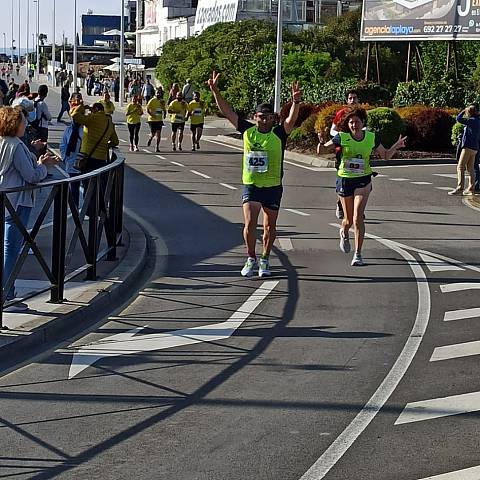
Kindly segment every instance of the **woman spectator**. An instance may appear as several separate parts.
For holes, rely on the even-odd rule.
[[[130,151],[138,151],[139,135],[141,124],[141,117],[143,114],[143,110],[141,104],[141,99],[139,95],[135,95],[132,102],[128,106],[126,112],[127,123],[130,135]]]
[[[448,192],[449,195],[474,195],[474,164],[476,155],[479,148],[480,134],[480,118],[477,109],[474,105],[470,105],[457,115],[457,121],[465,126],[460,145],[461,150],[457,166],[457,187],[453,190]],[[464,192],[464,180],[465,170],[467,171],[468,185]]]
[[[177,93],[180,91],[179,86],[177,83],[174,83],[170,89],[168,98],[167,103],[168,104],[169,104],[174,101],[177,97]]]
[[[5,189],[25,186],[39,182],[47,176],[47,166],[57,164],[57,158],[48,154],[40,156],[38,160],[20,139],[25,135],[26,121],[21,109],[6,106],[0,109],[0,188]],[[14,267],[24,242],[24,238],[15,223],[12,216],[7,211],[5,221],[3,286],[4,288]],[[34,203],[34,190],[26,190],[26,191],[7,194],[8,199],[15,210],[22,225],[26,226]],[[28,309],[28,305],[20,302],[11,306],[5,311],[24,311]],[[15,296],[14,283],[5,295],[6,300],[12,300]]]
[[[396,150],[405,146],[406,137],[400,137],[388,150],[381,144],[379,138],[375,133],[364,130],[367,119],[367,112],[361,107],[349,107],[346,111],[338,125],[339,133],[325,145],[320,144],[320,154],[324,148],[336,151],[339,164],[336,183],[336,191],[341,200],[344,216],[340,230],[340,250],[345,253],[350,253],[349,230],[353,225],[355,232],[355,250],[351,265],[356,266],[364,265],[361,253],[365,233],[364,214],[369,196],[372,190],[371,179],[373,173],[370,164],[370,157],[373,151],[386,161],[392,157]]]

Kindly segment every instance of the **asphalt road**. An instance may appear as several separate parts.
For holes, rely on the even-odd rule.
[[[464,480],[480,478],[477,437],[480,390],[478,374],[477,294],[480,276],[476,248],[479,235],[478,212],[464,206],[460,197],[449,197],[444,190],[454,184],[452,166],[379,168],[367,212],[367,239],[364,249],[365,267],[350,267],[351,256],[339,252],[333,171],[290,162],[285,165],[285,193],[279,219],[279,237],[272,258],[273,276],[269,279],[241,279],[239,272],[244,260],[240,198],[240,152],[234,147],[205,141],[201,150],[192,154],[188,137],[183,152],[171,152],[166,140],[158,156],[150,150],[127,155],[126,202],[129,211],[149,233],[153,246],[151,279],[129,305],[78,338],[53,348],[26,365],[0,378],[1,429],[0,477],[37,479],[64,478],[222,480],[310,480],[325,479],[388,480]],[[126,127],[119,125],[119,137],[127,139]]]

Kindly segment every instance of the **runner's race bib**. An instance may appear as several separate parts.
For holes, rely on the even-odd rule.
[[[161,108],[157,108],[155,111],[155,115],[158,116],[160,116],[162,114],[163,110]]]
[[[202,109],[194,109],[192,113],[193,116],[197,117],[201,117],[202,115]]]
[[[365,162],[363,158],[350,158],[346,160],[345,161],[344,166],[344,170],[349,173],[359,175],[364,175],[365,173]]]
[[[183,123],[184,121],[184,115],[180,114],[175,114],[175,122],[179,123]]]
[[[264,151],[251,151],[246,154],[246,168],[248,172],[253,173],[264,173],[268,171],[268,153]]]

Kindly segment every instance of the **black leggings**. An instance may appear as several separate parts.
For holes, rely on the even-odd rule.
[[[130,144],[138,146],[139,140],[139,134],[141,123],[136,123],[138,124],[128,124],[128,128],[130,135]]]

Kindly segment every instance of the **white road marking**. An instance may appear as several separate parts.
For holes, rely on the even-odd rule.
[[[463,269],[455,265],[450,264],[432,256],[420,253],[419,255],[424,263],[428,267],[431,272],[454,271],[463,271]]]
[[[377,177],[378,178],[384,177],[388,177],[388,175],[382,174],[378,174]]]
[[[278,284],[278,281],[267,281],[262,284],[243,304],[237,311],[232,314],[228,320],[213,324],[173,331],[169,333],[136,335],[146,327],[138,327],[126,332],[107,337],[98,342],[80,347],[73,355],[69,372],[69,380],[100,359],[157,350],[165,349],[204,342],[210,342],[229,338]]]
[[[151,153],[150,150],[142,148],[142,151],[147,153]]]
[[[243,148],[231,145],[217,141],[209,139],[203,138],[204,141],[212,143],[226,147],[237,150],[242,151],[243,151]]]
[[[470,468],[454,471],[448,473],[431,476],[418,480],[476,480],[480,479],[480,466],[476,466]]]
[[[452,321],[480,317],[480,308],[470,308],[468,309],[463,309],[445,312],[444,317],[444,321]]]
[[[220,183],[220,185],[225,187],[226,188],[233,190],[235,190],[238,188],[231,185],[224,183]]]
[[[411,182],[412,184],[419,185],[432,185],[432,183],[431,182],[419,181],[414,181],[416,182]]]
[[[280,248],[284,251],[290,251],[294,249],[293,244],[290,238],[277,238]]]
[[[284,210],[289,211],[289,212],[303,216],[310,216],[310,214],[294,209],[285,208]]]
[[[442,174],[434,173],[431,175],[442,177],[448,178],[457,179],[457,175],[456,173]]]
[[[432,362],[451,359],[469,356],[480,355],[480,341],[472,341],[458,344],[448,345],[435,348],[430,359],[431,363]]]
[[[128,143],[126,140],[119,138],[119,141],[123,143]]]
[[[474,392],[465,394],[426,400],[417,402],[408,403],[396,421],[395,425],[417,422],[467,413],[474,412],[480,410],[480,392]]]
[[[171,161],[169,162],[172,163],[174,165],[182,167],[185,167],[185,165],[179,162]]]
[[[431,304],[430,293],[427,279],[421,266],[414,257],[396,242],[370,234],[366,234],[367,237],[372,238],[400,254],[408,263],[417,281],[418,303],[416,319],[406,343],[395,363],[378,388],[362,409],[353,420],[307,472],[299,480],[319,480],[324,478],[331,469],[343,456],[359,436],[368,426],[390,397],[407,371],[420,345],[429,321]],[[339,224],[329,224],[337,228]]]
[[[476,283],[457,282],[459,283],[454,283],[442,285],[440,287],[442,293],[456,292],[461,291],[475,289],[480,289],[480,282]]]
[[[440,187],[433,187],[436,189],[444,191],[450,191],[454,189],[455,188],[451,187],[442,186]]]
[[[312,166],[302,165],[286,160],[284,160],[284,163],[294,166],[304,169],[312,171],[323,172],[330,172],[335,171],[331,168],[327,167],[316,167]]]
[[[389,178],[389,180],[399,182],[410,181],[410,179],[406,178]]]
[[[166,158],[161,155],[156,155],[156,157],[162,159],[162,160],[166,160]]]
[[[201,177],[208,179],[212,178],[211,177],[207,175],[202,173],[195,170],[190,170],[190,172]]]

